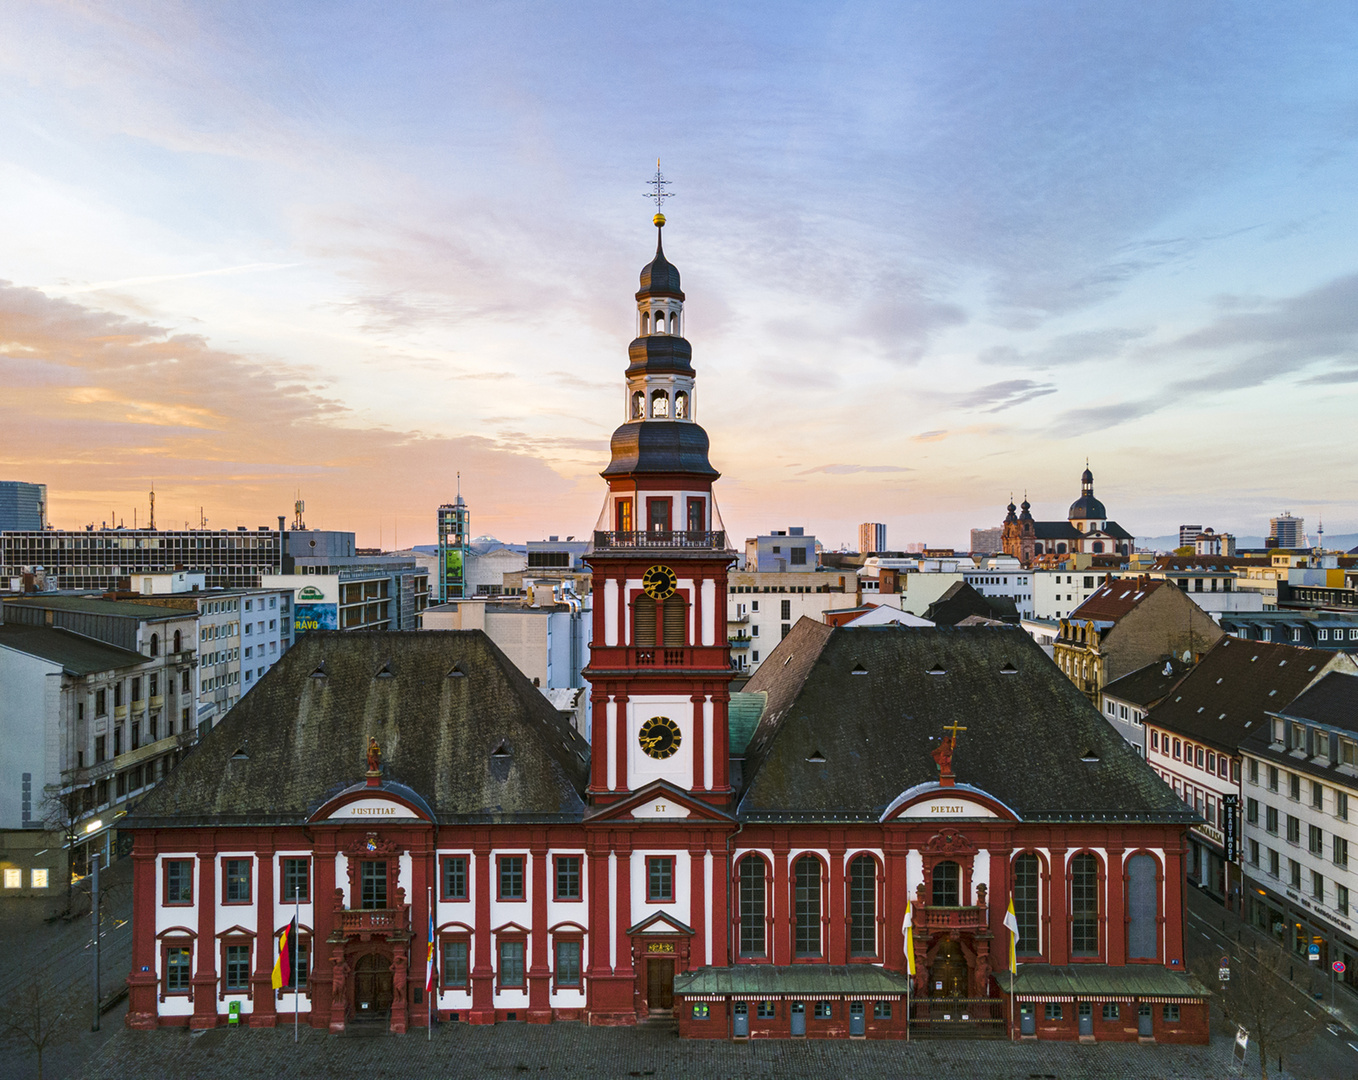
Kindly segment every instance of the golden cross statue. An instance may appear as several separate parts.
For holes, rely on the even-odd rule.
[[[952,732],[952,740],[955,745],[957,732],[967,730],[966,726],[961,726],[955,721],[950,725],[945,725],[943,729]]]

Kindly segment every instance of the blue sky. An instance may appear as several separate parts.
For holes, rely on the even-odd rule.
[[[1182,520],[1253,535],[1285,508],[1338,532],[1358,529],[1351,445],[1358,376],[1358,219],[1353,192],[1358,113],[1358,9],[1346,4],[549,5],[545,4],[27,4],[0,10],[0,399],[0,475],[48,482],[58,525],[130,517],[155,482],[159,520],[258,525],[286,512],[300,487],[313,524],[358,529],[361,543],[426,542],[459,469],[476,530],[514,539],[585,532],[597,516],[609,433],[619,420],[636,276],[653,247],[644,183],[658,155],[673,184],[665,249],[684,274],[688,323],[726,521],[738,535],[801,523],[836,545],[863,519],[888,522],[890,543],[965,544],[967,528],[998,524],[1010,492],[1027,491],[1041,517],[1062,515],[1088,456],[1109,511],[1139,536],[1169,533]]]

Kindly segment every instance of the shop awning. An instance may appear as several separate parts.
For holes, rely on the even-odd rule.
[[[746,1000],[797,999],[810,1000],[828,997],[868,1000],[903,997],[908,992],[909,982],[907,977],[870,964],[840,966],[817,964],[777,966],[762,963],[728,967],[706,967],[674,974],[674,995],[699,1000]]]
[[[1210,993],[1187,972],[1172,970],[1156,964],[1133,964],[1121,967],[1099,964],[1086,964],[1059,966],[1043,964],[1020,964],[1017,974],[1001,972],[996,975],[1001,988],[1019,1000],[1042,1001],[1129,1001],[1133,999],[1148,1002],[1173,1003],[1193,1003],[1208,997]]]

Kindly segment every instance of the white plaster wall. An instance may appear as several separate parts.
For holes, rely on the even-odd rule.
[[[663,779],[689,790],[693,785],[693,704],[687,696],[668,696],[638,696],[628,700],[626,731],[628,762],[628,785],[632,790],[658,779]],[[644,753],[638,741],[639,729],[647,720],[656,716],[667,716],[676,723],[681,732],[681,742],[675,754],[663,760],[652,759]]]
[[[618,646],[618,583],[612,579],[605,579],[603,590],[604,618],[604,644],[608,646]]]
[[[691,927],[691,879],[690,854],[685,850],[647,849],[636,849],[631,853],[630,870],[632,926],[659,912],[663,912]],[[673,888],[674,901],[667,903],[651,903],[647,901],[647,875],[646,860],[648,856],[668,857],[674,859]]]

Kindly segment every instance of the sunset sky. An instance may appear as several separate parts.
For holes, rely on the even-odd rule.
[[[915,4],[39,3],[0,6],[0,478],[47,483],[56,526],[143,519],[152,483],[161,526],[272,524],[301,490],[312,526],[356,530],[360,544],[427,543],[460,471],[474,531],[514,541],[588,532],[599,513],[609,434],[619,422],[638,273],[655,248],[645,184],[658,156],[672,185],[665,250],[684,275],[687,322],[724,519],[736,538],[801,524],[830,544],[854,543],[858,521],[886,521],[890,544],[965,545],[969,528],[999,525],[1010,494],[1028,492],[1038,517],[1063,517],[1088,456],[1108,511],[1137,536],[1165,534],[1187,521],[1256,536],[1285,508],[1334,533],[1358,531],[1358,184],[1358,7],[1350,3],[923,3]]]

